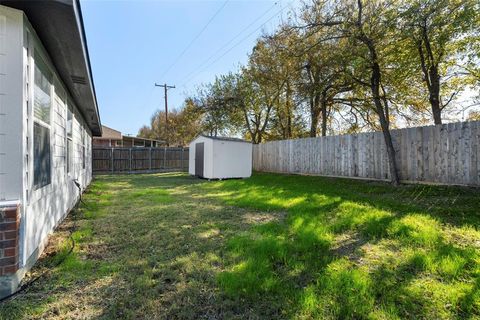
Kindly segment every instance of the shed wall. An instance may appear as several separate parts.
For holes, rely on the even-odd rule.
[[[199,136],[189,144],[189,174],[195,175],[195,147],[196,143],[204,142],[204,178],[211,179],[238,178],[250,177],[252,169],[252,144],[244,142],[213,139],[207,137]]]
[[[230,178],[245,178],[251,176],[252,168],[252,144],[243,142],[218,140],[213,140],[213,173],[211,178],[219,179]]]

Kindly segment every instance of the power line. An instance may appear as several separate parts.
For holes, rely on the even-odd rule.
[[[204,68],[186,81],[187,82],[194,79],[201,73],[207,69],[222,58],[232,50],[240,44],[247,39],[257,31],[260,29],[269,22],[278,16],[286,7],[284,7],[278,11],[266,21],[261,25],[244,37],[220,56],[209,64]]]
[[[247,39],[257,31],[267,24],[269,22],[278,16],[286,7],[284,7],[278,11],[272,16],[262,24],[251,32],[236,43],[226,51],[220,56],[205,67],[198,72],[192,77],[188,78],[186,82],[187,82],[194,79],[201,73],[207,69],[222,58],[232,50],[240,44]],[[219,51],[215,52],[213,56],[214,56],[222,50],[217,50]]]
[[[159,78],[163,78],[178,62],[184,55],[187,51],[193,44],[203,33],[215,18],[224,8],[230,0],[226,0],[223,4],[208,21],[200,31],[190,42],[180,54],[174,61],[164,72]]]
[[[215,51],[212,55],[205,60],[194,70],[188,74],[183,78],[188,80],[189,78],[199,70],[207,63],[219,52],[225,49],[226,48],[235,40],[240,36],[253,25],[266,15],[269,12],[279,3],[275,2],[274,4],[254,20],[231,39],[219,49]]]

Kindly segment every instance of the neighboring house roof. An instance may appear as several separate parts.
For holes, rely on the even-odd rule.
[[[80,5],[78,0],[57,0],[43,1],[21,0],[0,0],[0,4],[21,10],[24,12],[41,40],[52,60],[62,80],[66,85],[76,104],[92,132],[94,136],[100,136],[102,132],[91,68]]]
[[[119,140],[132,139],[142,141],[153,141],[161,143],[164,143],[165,141],[155,139],[140,137],[127,135],[123,135],[120,131],[116,130],[104,125],[102,125],[102,135],[99,137],[94,137],[95,140]]]
[[[201,137],[203,137],[215,140],[230,141],[237,142],[252,143],[249,141],[247,141],[239,138],[227,137],[212,136],[204,135],[202,133]]]
[[[135,136],[124,135],[121,137],[125,140],[126,139],[131,139],[145,141],[153,141],[161,143],[163,143],[166,141],[160,140],[149,138],[147,138]]]
[[[95,139],[116,140],[120,140],[122,139],[122,135],[120,131],[113,129],[104,125],[102,125],[102,135],[99,137],[95,137]]]

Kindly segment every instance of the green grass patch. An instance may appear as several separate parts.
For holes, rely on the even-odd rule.
[[[73,234],[76,244],[74,252],[67,256],[70,245],[66,232],[60,232],[53,244],[55,253],[42,258],[32,273],[50,268],[49,274],[25,293],[0,307],[0,319],[61,318],[139,319],[194,319],[203,318],[246,319],[480,319],[480,189],[405,185],[396,188],[384,183],[327,178],[256,173],[251,179],[207,182],[180,174],[167,174],[100,176],[93,182],[76,214],[78,228]],[[56,268],[50,267],[63,258],[65,262]]]
[[[478,289],[479,233],[478,229],[480,200],[479,189],[404,185],[396,188],[387,184],[326,178],[263,174],[257,174],[254,178],[246,180],[224,181],[203,185],[209,197],[219,199],[229,205],[267,211],[288,212],[285,223],[274,223],[265,228],[252,228],[249,233],[234,237],[229,243],[230,269],[218,276],[220,286],[227,292],[236,296],[247,297],[253,301],[269,296],[280,302],[270,307],[285,310],[288,318],[376,318],[387,319],[410,318],[451,318],[480,316],[480,310],[472,297],[478,297]],[[420,288],[428,292],[427,299],[419,297]]]

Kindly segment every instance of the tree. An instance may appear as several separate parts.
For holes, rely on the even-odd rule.
[[[265,85],[261,82],[261,78],[257,78],[255,70],[243,67],[238,74],[230,74],[229,78],[231,82],[230,90],[226,90],[226,95],[225,99],[232,104],[232,108],[238,110],[244,120],[246,130],[245,134],[246,138],[257,144],[262,142],[266,131],[270,122],[275,96],[269,90],[270,86]]]
[[[303,128],[301,116],[298,104],[295,99],[297,81],[300,77],[301,67],[300,61],[291,55],[287,48],[291,48],[294,44],[292,35],[284,32],[277,32],[271,35],[266,35],[259,39],[250,56],[249,63],[249,67],[262,91],[263,97],[266,103],[273,105],[272,129],[269,136],[287,139],[303,136]]]
[[[296,16],[280,26],[277,31],[259,38],[249,56],[248,63],[236,72],[217,76],[213,82],[201,86],[194,95],[186,99],[184,108],[189,107],[191,118],[186,116],[186,110],[171,116],[171,120],[184,128],[184,123],[192,123],[193,131],[214,135],[241,135],[255,143],[277,139],[288,139],[337,133],[353,133],[370,130],[382,130],[386,145],[392,182],[398,183],[395,156],[390,130],[401,125],[422,125],[430,122],[433,114],[435,123],[441,123],[442,116],[463,114],[471,106],[463,106],[460,112],[448,111],[458,102],[457,97],[467,86],[477,91],[480,86],[480,13],[480,2],[472,0],[309,0]],[[163,136],[161,119],[155,116],[150,127],[142,128],[142,133]],[[177,127],[171,138],[180,142],[193,134]]]
[[[352,89],[349,79],[343,76],[342,69],[348,62],[346,56],[345,40],[335,35],[330,36],[327,30],[322,28],[297,28],[294,24],[279,31],[291,37],[293,44],[290,49],[290,55],[297,59],[302,71],[299,79],[300,83],[297,94],[307,102],[310,120],[309,127],[309,137],[316,137],[320,122],[321,124],[321,136],[327,135],[327,126],[333,116],[332,112],[336,103],[335,98],[339,95],[346,93]],[[299,18],[301,24],[308,24],[315,15],[316,11],[311,7],[306,6]]]
[[[226,135],[232,135],[236,134],[241,126],[241,119],[233,106],[225,97],[225,93],[232,90],[228,87],[232,84],[228,75],[226,76],[217,76],[213,83],[204,85],[200,88],[198,90],[195,96],[188,98],[189,102],[198,109],[201,115],[202,131],[211,136]]]
[[[139,130],[138,135],[140,137],[148,138],[166,141],[170,141],[170,145],[185,146],[203,131],[202,130],[200,119],[200,114],[192,104],[187,100],[184,105],[180,110],[173,110],[169,112],[169,128],[168,132],[166,131],[165,120],[165,112],[159,110],[151,117],[150,126],[144,126]]]
[[[307,80],[304,85],[304,89],[308,97],[311,121],[309,133],[311,138],[317,136],[317,130],[319,121],[321,116],[321,135],[326,137],[327,131],[328,119],[331,114],[335,99],[338,95],[352,90],[352,86],[342,72],[342,66],[344,65],[342,44],[339,38],[327,41],[323,41],[318,50],[307,51],[305,55],[305,72]]]
[[[442,112],[459,94],[465,86],[465,82],[461,81],[461,73],[456,62],[463,60],[461,41],[467,36],[479,28],[478,19],[478,12],[480,8],[478,1],[474,0],[408,0],[400,7],[401,15],[402,29],[406,38],[410,39],[410,45],[404,48],[414,52],[416,60],[423,76],[423,80],[428,91],[428,98],[435,124],[442,124]]]
[[[396,23],[396,17],[392,9],[392,2],[386,1],[379,2],[375,1],[370,1],[364,4],[362,0],[357,0],[356,3],[352,1],[344,1],[333,5],[322,3],[309,10],[316,13],[307,23],[307,27],[321,30],[327,35],[327,39],[336,38],[348,40],[351,63],[343,69],[345,74],[361,88],[368,89],[372,103],[365,103],[365,107],[370,108],[374,110],[383,133],[388,155],[391,180],[394,185],[399,184],[399,180],[394,149],[389,127],[390,127],[389,107],[383,80],[384,72],[382,66],[387,60],[388,48],[394,45],[396,39],[395,34],[391,33],[391,25]]]

